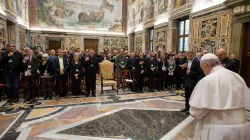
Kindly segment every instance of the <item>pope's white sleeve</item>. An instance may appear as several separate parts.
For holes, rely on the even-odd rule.
[[[195,117],[196,118],[202,119],[203,117],[207,115],[207,113],[211,110],[209,109],[203,109],[192,107],[191,106],[190,111],[191,116]]]

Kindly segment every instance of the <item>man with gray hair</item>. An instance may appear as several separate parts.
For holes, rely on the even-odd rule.
[[[197,140],[248,140],[250,137],[250,127],[247,121],[245,107],[250,105],[250,92],[243,79],[237,74],[228,70],[222,66],[217,56],[211,53],[204,55],[201,59],[200,65],[206,77],[199,81],[194,90],[190,99],[190,114],[194,117],[198,119],[194,139]]]

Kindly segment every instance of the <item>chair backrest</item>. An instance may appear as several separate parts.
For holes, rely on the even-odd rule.
[[[114,70],[114,63],[107,60],[105,60],[101,63],[100,64],[100,69],[101,75],[104,81],[105,80],[113,80],[114,78],[114,74],[113,76]]]

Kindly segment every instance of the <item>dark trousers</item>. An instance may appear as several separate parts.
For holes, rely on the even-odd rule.
[[[57,97],[58,95],[62,97],[65,97],[67,94],[68,90],[66,84],[68,80],[66,79],[68,79],[68,75],[57,75],[56,78],[56,93]],[[62,83],[62,87],[61,85]]]
[[[166,71],[160,71],[157,78],[158,78],[157,85],[157,89],[159,90],[163,90],[164,89],[164,85],[166,77]]]
[[[181,89],[181,86],[183,82],[183,77],[178,75],[176,75],[176,79],[175,84],[176,89]]]
[[[186,80],[185,83],[185,104],[186,108],[190,109],[188,108],[190,108],[189,102],[190,98],[195,86],[195,81],[191,80]]]
[[[73,95],[77,96],[81,94],[81,78],[79,79],[75,79],[75,77],[72,77],[72,91]]]
[[[5,79],[6,79],[7,95],[8,99],[19,99],[19,89],[20,73],[18,72],[19,73],[15,72],[10,72],[6,74]],[[14,85],[14,87],[12,87],[12,82]]]
[[[52,77],[50,78],[41,78],[42,82],[41,89],[42,87],[42,91],[44,95],[44,97],[47,97],[52,98]]]
[[[26,90],[27,90],[26,100],[34,99],[36,94],[36,75],[32,75],[30,76],[25,76],[24,80],[25,79]]]
[[[139,74],[137,75],[136,76],[136,90],[139,91],[143,91],[144,81],[144,74]]]
[[[86,85],[87,95],[85,96],[89,96],[90,92],[90,89],[92,91],[92,95],[94,96],[96,91],[96,76],[94,72],[90,72],[86,74]]]
[[[150,91],[154,91],[155,81],[155,74],[153,73],[149,73],[148,76],[148,90]]]

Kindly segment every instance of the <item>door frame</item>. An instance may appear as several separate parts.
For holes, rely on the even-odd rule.
[[[233,16],[232,23],[230,24],[234,25],[232,27],[233,29],[231,31],[231,39],[230,52],[229,56],[231,56],[231,54],[234,54],[239,57],[238,58],[240,61],[240,72],[241,74],[242,57],[243,50],[244,46],[245,28],[245,23],[250,22],[250,16],[249,12],[245,13],[236,15]]]

